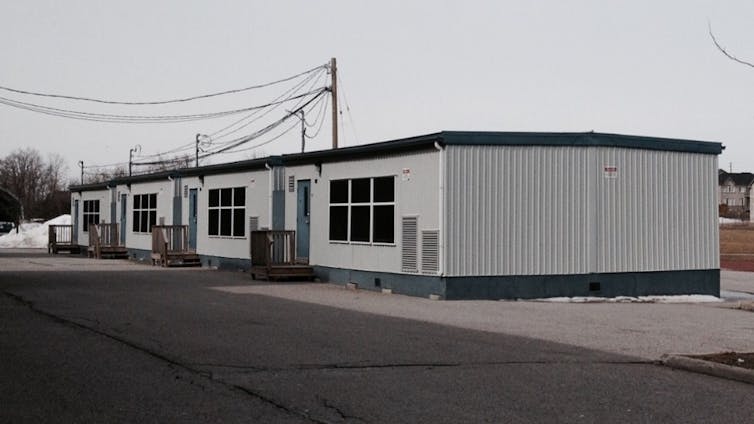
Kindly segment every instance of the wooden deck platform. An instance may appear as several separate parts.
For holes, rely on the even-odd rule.
[[[48,253],[54,254],[58,254],[60,252],[68,252],[74,254],[78,254],[81,250],[79,244],[67,244],[55,243],[48,246]]]
[[[62,251],[66,251],[72,253],[80,253],[80,246],[73,239],[72,225],[49,225],[48,230],[48,253],[56,254]]]
[[[155,253],[151,255],[153,265],[159,265],[165,267],[190,267],[201,266],[200,258],[198,254],[190,252],[168,252],[167,254]]]
[[[90,247],[88,249],[88,257],[95,257],[98,259],[128,259],[128,253],[127,249],[123,246],[101,246],[97,249]],[[98,253],[95,251],[98,250]]]
[[[159,265],[165,267],[200,267],[201,263],[199,255],[193,249],[189,248],[188,235],[188,226],[184,225],[157,225],[152,227],[152,250],[151,257],[153,265]]]
[[[307,263],[299,263],[295,255],[295,231],[285,230],[262,230],[260,231],[252,231],[250,235],[250,250],[252,266],[250,272],[253,279],[277,280],[284,279],[312,280],[314,276],[313,268]]]
[[[98,259],[128,259],[128,252],[125,246],[120,243],[119,232],[119,225],[116,223],[102,223],[98,224],[90,224],[89,231],[89,244],[87,250],[88,256]]]

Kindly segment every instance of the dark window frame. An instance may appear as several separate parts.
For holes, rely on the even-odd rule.
[[[328,239],[331,243],[345,243],[395,246],[395,218],[396,214],[395,189],[395,176],[387,176],[330,180],[329,222]],[[391,179],[392,189],[387,189],[386,179]],[[368,196],[363,192],[368,186]],[[377,193],[381,201],[376,201]],[[344,190],[347,194],[347,199],[343,194]],[[374,189],[379,187],[379,193]]]
[[[246,210],[245,206],[246,194],[246,187],[227,187],[211,189],[208,190],[208,220],[207,233],[209,237],[243,239],[247,238],[246,229]]]
[[[92,199],[90,200],[83,200],[82,213],[83,232],[88,232],[90,224],[99,224],[100,218],[100,199]]]
[[[132,202],[132,219],[131,232],[137,234],[151,234],[153,226],[157,225],[157,193],[145,193],[141,194],[134,194]]]

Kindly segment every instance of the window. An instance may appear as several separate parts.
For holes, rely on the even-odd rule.
[[[100,200],[84,200],[83,205],[84,204],[82,218],[83,216],[83,231],[88,232],[90,224],[98,224],[100,220]]]
[[[146,233],[151,232],[152,226],[156,225],[157,193],[151,194],[139,194],[133,196],[133,214],[132,231],[138,233]]]
[[[220,236],[245,237],[245,187],[238,187],[233,188],[209,189],[209,196],[208,221],[208,235],[213,236]]]
[[[395,197],[394,176],[386,177],[334,180],[330,181],[330,196],[329,239],[333,241],[366,242],[381,243],[394,243],[394,229]]]

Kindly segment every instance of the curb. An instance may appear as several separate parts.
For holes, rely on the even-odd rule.
[[[679,355],[672,355],[666,354],[661,357],[660,362],[667,367],[705,374],[717,377],[729,379],[750,384],[754,384],[754,371],[738,367],[697,359]]]

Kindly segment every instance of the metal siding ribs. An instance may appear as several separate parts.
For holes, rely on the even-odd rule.
[[[448,242],[446,276],[585,274],[595,272],[638,272],[668,270],[714,269],[720,265],[717,250],[716,188],[716,155],[609,147],[567,146],[457,146],[447,146],[445,221]],[[614,177],[605,167],[617,167]]]

